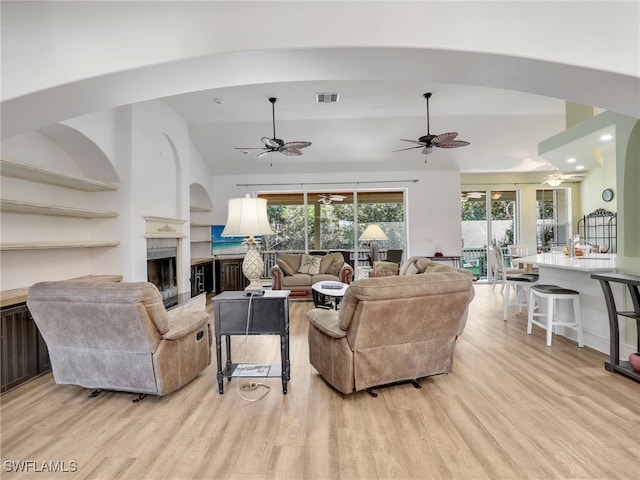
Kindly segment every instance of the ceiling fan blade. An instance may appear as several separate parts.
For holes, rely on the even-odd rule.
[[[391,153],[392,153],[409,150],[423,147],[425,146],[421,144],[419,145],[414,147],[410,147],[402,149],[392,151]]]
[[[274,150],[266,150],[263,152],[258,154],[257,157],[258,158],[260,158],[265,155],[272,152]]]
[[[401,141],[404,141],[413,143],[418,144],[422,146],[425,146],[425,143],[423,142],[418,141],[414,140],[406,139],[401,139]]]
[[[446,143],[441,143],[435,144],[437,147],[442,148],[456,148],[466,146],[470,144],[469,142],[458,140],[454,140],[454,141]]]
[[[263,137],[262,136],[261,140],[267,147],[276,148],[277,148],[280,146],[277,142],[275,138]]]
[[[457,137],[458,133],[456,132],[449,132],[447,133],[441,134],[436,136],[432,139],[432,143],[438,145],[436,144],[443,143],[449,143],[451,142]]]
[[[434,149],[433,147],[429,146],[424,148],[421,153],[426,155],[432,153]]]
[[[256,149],[261,150],[265,150],[265,148],[263,147],[234,147],[234,149],[243,150],[251,150]]]
[[[303,141],[295,141],[291,142],[288,142],[283,145],[283,148],[288,149],[298,149],[305,148],[311,145],[311,142]]]
[[[283,149],[279,150],[281,154],[285,155],[286,156],[298,156],[302,155],[302,152],[299,150],[294,148],[292,149]]]

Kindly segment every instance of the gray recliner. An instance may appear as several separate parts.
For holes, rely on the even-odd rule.
[[[168,316],[157,288],[149,282],[124,283],[84,283],[69,281],[41,282],[29,288],[27,305],[48,347],[55,383],[81,386],[86,388],[133,392],[143,394],[165,395],[180,388],[189,382],[210,364],[210,351],[211,341],[209,315],[205,312],[184,312],[172,318]]]

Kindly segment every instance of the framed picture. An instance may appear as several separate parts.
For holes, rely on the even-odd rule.
[[[242,254],[246,253],[246,245],[243,244],[243,238],[239,237],[222,237],[222,232],[224,229],[224,225],[212,225],[211,228],[212,254],[215,255],[238,254]]]

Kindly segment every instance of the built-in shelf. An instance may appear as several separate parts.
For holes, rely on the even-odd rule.
[[[205,227],[211,227],[211,224],[209,223],[201,223],[191,222],[190,225],[190,227],[198,227],[196,228]]]
[[[203,212],[211,212],[212,210],[212,208],[208,207],[197,206],[195,205],[191,205],[190,208],[190,212],[202,213]]]
[[[106,182],[55,172],[31,165],[19,163],[2,159],[0,165],[2,176],[14,178],[71,189],[89,192],[118,190],[119,186],[117,183]]]
[[[118,216],[118,212],[91,210],[64,206],[48,205],[5,199],[0,199],[0,210],[3,212],[9,212],[27,214],[36,214],[54,216],[76,217],[83,218],[113,218]]]
[[[211,243],[211,239],[193,239],[189,241],[191,242],[189,243]]]
[[[119,245],[120,241],[68,241],[44,241],[40,242],[22,242],[4,243],[0,244],[0,251],[21,250],[61,249],[82,248],[114,247]]]

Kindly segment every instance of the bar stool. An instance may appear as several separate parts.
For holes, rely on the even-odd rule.
[[[506,276],[505,283],[504,282],[506,289],[503,302],[504,306],[503,319],[507,321],[508,308],[512,306],[517,307],[517,313],[520,314],[523,307],[527,307],[528,303],[529,293],[530,288],[538,282],[539,278],[539,274],[522,274],[518,275]],[[513,286],[515,295],[515,301],[511,302],[510,288]]]
[[[580,315],[579,292],[569,289],[554,285],[549,285],[541,284],[530,287],[527,334],[531,334],[532,330],[532,325],[534,324],[546,330],[546,345],[551,347],[553,326],[564,326],[572,328],[576,330],[579,347],[583,347],[583,335]],[[558,321],[553,317],[556,313],[556,300],[573,300],[574,322],[569,322]],[[547,299],[547,309],[546,313],[534,313],[537,299]],[[546,317],[546,323],[533,318],[535,317]]]

